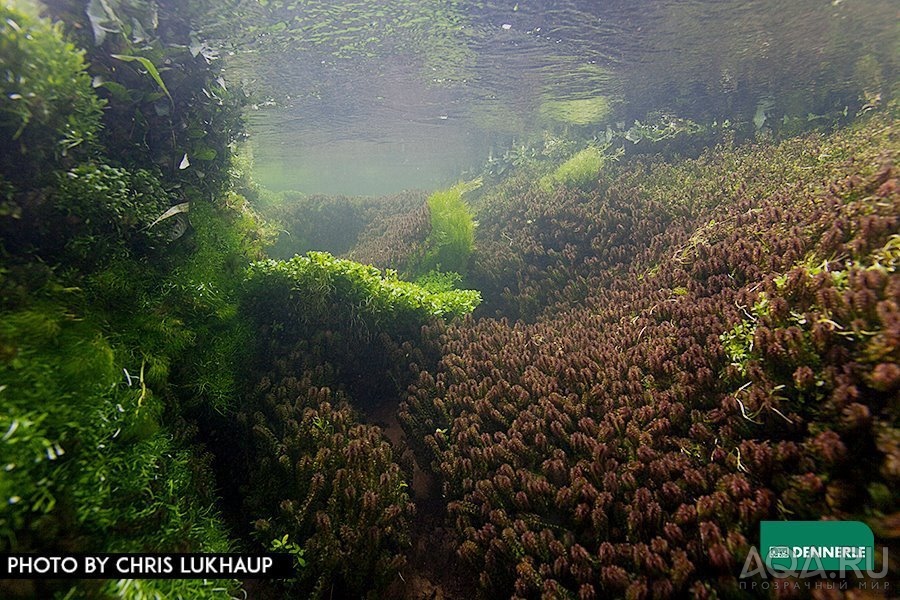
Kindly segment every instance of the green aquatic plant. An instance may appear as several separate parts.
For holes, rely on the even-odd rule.
[[[543,177],[539,181],[539,187],[545,192],[550,193],[555,187],[564,186],[570,188],[586,188],[595,183],[597,177],[605,162],[605,156],[602,149],[592,146],[580,151],[560,165],[554,172]]]
[[[196,39],[194,18],[203,10],[199,2],[170,3],[162,5],[144,0],[93,0],[85,10],[84,2],[62,0],[48,5],[47,13],[64,24],[69,35],[84,46],[95,91],[107,102],[99,138],[109,155],[115,156],[119,164],[135,168],[154,165],[183,190],[195,189],[213,195],[229,176],[229,145],[235,140],[239,125],[238,98],[227,89],[213,51]],[[185,23],[186,27],[166,27],[171,22]]]
[[[168,315],[176,330],[190,336],[189,343],[193,350],[188,360],[176,349],[163,345],[159,358],[162,368],[177,365],[178,375],[193,393],[187,404],[205,406],[223,414],[235,403],[239,366],[246,353],[251,333],[250,328],[238,316],[238,291],[244,270],[250,262],[264,256],[264,250],[271,242],[273,233],[240,195],[229,193],[223,207],[196,200],[192,203],[190,217],[192,230],[184,241],[188,253],[167,277],[160,297],[153,300],[156,310]]]
[[[753,356],[754,344],[754,338],[760,318],[769,314],[769,302],[765,294],[760,294],[759,298],[749,310],[744,309],[746,318],[737,323],[732,329],[719,335],[726,356],[732,365],[742,376],[746,376],[749,363]]]
[[[171,95],[158,70],[151,60],[145,57],[119,54],[111,54],[110,57],[126,62],[137,62],[145,69],[147,73],[161,89],[174,105],[174,100]]]
[[[305,549],[296,542],[289,540],[289,534],[286,534],[280,538],[273,539],[270,545],[270,549],[274,552],[282,551],[283,552],[288,552],[294,556],[296,565],[301,568],[306,567],[307,562],[305,558]]]
[[[487,177],[495,180],[503,178],[515,171],[521,170],[533,165],[537,162],[538,156],[538,148],[521,143],[512,146],[501,155],[497,156],[490,153],[482,169],[483,177]]]
[[[155,216],[169,204],[169,196],[161,185],[157,174],[144,169],[131,171],[101,163],[88,163],[76,167],[58,176],[55,188],[49,195],[54,214],[40,215],[47,230],[46,249],[53,249],[54,242],[65,240],[65,248],[61,250],[60,260],[70,265],[76,265],[83,271],[89,271],[117,256],[123,256],[133,252],[140,254],[146,253],[153,245],[164,240],[166,229],[149,230]]]
[[[481,179],[470,182],[462,183],[445,190],[434,192],[427,200],[431,224],[431,230],[425,242],[425,251],[420,261],[413,267],[406,269],[413,273],[426,273],[433,270],[450,271],[465,273],[468,266],[468,260],[474,245],[474,222],[467,204],[463,198],[465,193],[481,186]]]
[[[164,5],[136,0],[98,2],[54,2],[46,11],[63,18],[58,26],[0,7],[0,134],[11,142],[0,148],[0,450],[5,471],[0,481],[0,549],[35,553],[63,547],[75,552],[193,551],[226,552],[234,547],[215,505],[209,456],[191,442],[199,433],[188,424],[196,414],[207,415],[234,405],[240,363],[250,330],[236,318],[236,290],[245,264],[260,257],[268,233],[239,196],[225,194],[229,144],[236,130],[234,106],[202,52],[195,56],[180,39],[182,28],[157,28],[157,22],[177,22],[185,3]],[[96,583],[51,582],[33,591],[35,596],[220,597],[240,587],[235,581],[179,581],[137,582],[121,580]],[[153,222],[171,206],[189,202],[192,228],[173,244],[170,219]],[[64,26],[73,40],[103,32],[86,54],[63,39]],[[177,162],[187,151],[193,166],[179,171]],[[0,582],[0,597],[10,591]]]
[[[620,135],[633,144],[637,144],[642,141],[657,142],[682,136],[692,136],[704,132],[707,128],[691,120],[660,114],[651,114],[643,121],[635,120],[632,126]]]
[[[229,195],[226,206],[218,206],[202,201],[192,203],[190,211],[191,233],[189,241],[190,256],[174,268],[169,287],[172,292],[183,296],[184,307],[198,314],[228,318],[235,313],[235,295],[244,269],[251,261],[264,257],[264,249],[271,241],[272,233],[241,196]]]
[[[34,18],[5,6],[0,6],[0,135],[5,141],[0,147],[0,171],[13,182],[32,184],[46,179],[53,169],[77,157],[88,155],[94,150],[104,103],[97,96],[92,88],[83,52],[64,39],[61,26]]]
[[[436,293],[448,292],[456,289],[463,278],[459,273],[453,272],[431,271],[415,279],[415,284],[421,287],[429,292]]]
[[[387,270],[383,273],[374,267],[335,257],[324,252],[311,252],[304,256],[297,256],[287,261],[268,260],[254,263],[249,268],[244,294],[251,305],[265,304],[271,307],[261,314],[282,314],[288,319],[293,318],[309,321],[321,313],[336,310],[340,307],[364,318],[374,325],[380,325],[395,319],[401,321],[411,318],[418,322],[434,317],[452,318],[470,313],[480,303],[480,294],[474,290],[453,290],[432,292],[414,283],[400,280],[396,271]],[[283,312],[271,311],[278,306]]]
[[[52,278],[40,287],[31,289],[28,307],[0,312],[0,450],[4,465],[4,477],[0,479],[0,548],[6,551],[31,552],[61,545],[76,551],[117,552],[183,550],[227,552],[232,546],[210,494],[209,465],[162,424],[163,400],[144,380],[144,366],[129,353],[120,336],[107,334],[81,289],[63,287]],[[199,582],[160,583],[158,589],[181,589],[184,595],[209,597]],[[3,283],[8,289],[20,271],[10,269]],[[234,582],[219,582],[216,587],[234,589]],[[62,581],[56,589],[64,592],[72,583]],[[18,285],[29,288],[31,282],[19,279]],[[118,583],[104,583],[111,591]]]

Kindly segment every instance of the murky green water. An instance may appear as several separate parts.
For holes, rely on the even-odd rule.
[[[857,111],[876,97],[885,80],[896,78],[898,49],[898,5],[886,0],[835,0],[671,1],[645,2],[568,0],[464,2],[396,0],[373,2],[245,1],[216,12],[205,35],[223,40],[229,50],[229,78],[252,91],[254,107],[249,120],[260,181],[271,187],[330,193],[381,194],[408,188],[442,186],[514,145],[533,142],[542,131],[568,129],[590,138],[608,127],[630,127],[635,120],[683,118],[702,123],[729,121],[771,125],[786,118],[810,119],[844,110]]]

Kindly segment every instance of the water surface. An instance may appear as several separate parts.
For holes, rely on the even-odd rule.
[[[447,184],[517,144],[533,144],[548,133],[588,138],[647,119],[690,119],[699,123],[742,122],[763,129],[789,117],[808,119],[841,111],[856,112],[884,91],[885,81],[896,80],[900,15],[897,4],[886,0],[664,0],[651,2],[570,0],[486,1],[383,0],[374,2],[339,2],[236,0],[213,16],[204,36],[219,40],[226,48],[229,80],[240,82],[252,96],[249,124],[260,181],[271,188],[330,193],[384,194],[410,188],[432,188]]]

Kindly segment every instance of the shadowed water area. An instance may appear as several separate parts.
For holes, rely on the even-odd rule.
[[[623,2],[619,1],[445,2],[408,0],[334,3],[272,1],[235,3],[212,16],[220,22],[199,33],[227,47],[227,76],[252,94],[253,108],[248,117],[259,179],[268,187],[314,192],[374,195],[447,184],[518,143],[534,142],[545,132],[576,128],[589,137],[655,115],[658,119],[690,119],[698,123],[751,121],[758,113],[773,121],[789,116],[806,119],[844,109],[859,110],[859,86],[877,89],[881,79],[896,69],[896,5],[884,0],[845,1],[797,0]]]

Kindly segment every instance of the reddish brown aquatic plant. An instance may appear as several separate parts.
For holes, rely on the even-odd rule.
[[[525,194],[516,205],[484,210],[480,218],[482,274],[493,309],[534,321],[529,324],[487,318],[450,328],[440,336],[444,357],[436,371],[422,373],[402,406],[401,420],[441,483],[459,539],[460,556],[481,571],[479,580],[488,593],[529,597],[552,594],[586,597],[704,597],[737,591],[737,574],[763,518],[850,518],[873,504],[872,483],[894,490],[900,463],[896,406],[887,399],[897,385],[898,275],[886,266],[898,228],[898,195],[883,186],[894,173],[848,162],[825,180],[779,180],[767,151],[750,149],[731,165],[744,178],[739,185],[722,181],[680,196],[644,187],[632,172],[591,193]],[[814,140],[789,143],[817,157]],[[831,262],[837,255],[855,261],[849,267]],[[865,194],[886,192],[874,207]]]

